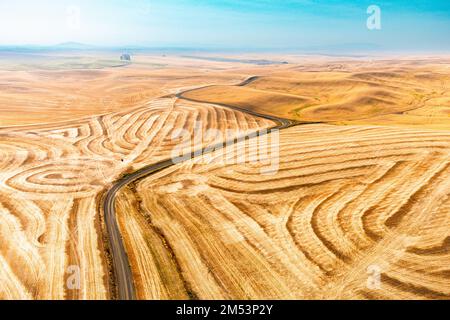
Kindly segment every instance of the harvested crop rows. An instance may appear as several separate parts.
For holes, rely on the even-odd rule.
[[[279,120],[284,129],[298,120],[322,123],[303,124],[236,144],[184,162],[129,183],[116,194],[115,213],[127,256],[121,260],[129,265],[137,298],[144,299],[408,299],[450,299],[450,119],[449,60],[405,60],[305,62],[303,57],[288,65],[240,67],[230,63],[187,61],[160,57],[157,61],[175,66],[147,71],[138,66],[119,70],[40,72],[18,74],[11,70],[0,76],[2,125],[25,125],[0,128],[0,299],[111,299],[119,297],[102,207],[106,193],[140,170],[176,156],[187,155],[211,145],[277,125],[271,121],[253,116],[262,113]],[[258,149],[257,140],[277,141],[279,136],[279,154]],[[257,74],[237,86],[238,80]],[[238,112],[232,106],[249,111]]]
[[[169,158],[174,146],[181,141],[173,135],[178,129],[185,129],[189,135],[194,133],[193,123],[200,123],[199,131],[215,128],[222,132],[226,129],[241,129],[243,133],[273,126],[272,122],[239,112],[210,105],[199,105],[189,102],[179,102],[176,98],[168,97],[154,100],[143,107],[88,119],[54,124],[4,128],[0,129],[0,277],[0,299],[103,299],[111,297],[110,276],[100,206],[101,195],[120,175]],[[186,140],[184,144],[186,151],[191,149],[190,141]],[[80,275],[79,283],[73,280],[76,274]]]
[[[301,121],[371,125],[401,126],[445,130],[449,129],[450,101],[450,75],[448,70],[436,65],[424,67],[414,63],[400,67],[401,65],[394,67],[383,67],[378,69],[373,66],[367,70],[356,71],[353,64],[346,65],[342,71],[306,72],[293,68],[286,71],[280,71],[264,76],[256,77],[240,86],[221,85],[211,86],[189,92],[184,96],[194,100],[241,107],[258,112]]]
[[[313,298],[362,299],[450,299],[449,267],[450,263],[450,133],[446,131],[419,130],[366,126],[307,125],[283,130],[280,135],[280,169],[273,175],[260,175],[260,165],[244,164],[224,165],[212,158],[207,163],[200,157],[157,173],[124,190],[118,198],[117,213],[133,232],[124,232],[137,245],[128,248],[139,298],[262,299],[309,299]],[[238,148],[245,148],[245,143],[241,142]]]

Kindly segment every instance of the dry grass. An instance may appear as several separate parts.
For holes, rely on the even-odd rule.
[[[211,65],[207,65],[202,68],[188,60],[179,59],[168,57],[144,57],[137,58],[135,63],[124,67],[99,69],[79,70],[70,69],[13,71],[0,69],[0,126],[25,125],[71,121],[128,109],[145,104],[152,99],[173,93],[183,88],[196,87],[213,83],[226,83],[233,84],[246,77],[238,72],[224,72],[224,70],[215,70]]]
[[[179,102],[174,98],[155,99],[146,106],[126,111],[63,124],[47,125],[0,129],[0,182],[1,245],[0,250],[1,268],[0,299],[104,299],[109,297],[108,268],[106,264],[100,217],[99,203],[101,192],[122,174],[171,157],[172,148],[179,141],[171,139],[176,129],[184,128],[192,135],[194,119],[204,119],[202,130],[215,128],[224,132],[226,128],[239,128],[246,132],[252,132],[260,128],[274,126],[271,122],[234,111],[218,107]],[[81,275],[81,290],[71,290],[66,286],[71,266],[79,266]],[[123,228],[124,234],[140,235],[134,231],[131,219]],[[184,150],[191,150],[191,144],[186,140]]]
[[[202,121],[201,132],[213,128],[223,131],[238,127],[246,132],[274,125],[269,121],[255,118],[242,113],[218,107],[177,101],[173,94],[196,85],[210,84],[216,82],[238,82],[245,78],[239,73],[223,74],[223,70],[204,76],[204,69],[214,70],[207,66],[200,68],[193,63],[165,57],[166,62],[173,65],[158,69],[144,67],[148,61],[138,61],[137,65],[124,68],[100,70],[2,71],[0,78],[1,87],[0,104],[1,125],[15,125],[0,128],[0,235],[1,239],[0,254],[0,299],[105,299],[111,297],[108,262],[100,206],[101,194],[122,174],[171,157],[172,150],[180,141],[172,137],[176,129],[185,129],[190,136],[194,133],[194,121]],[[71,266],[80,267],[80,290],[70,290],[67,285],[73,270]],[[192,148],[187,140],[184,144],[185,151]],[[169,96],[160,99],[153,96]]]
[[[208,298],[448,298],[450,291],[448,280],[449,248],[449,122],[448,65],[445,60],[327,61],[310,60],[304,64],[292,63],[288,65],[258,66],[226,62],[164,57],[145,57],[124,68],[93,70],[56,70],[0,71],[0,299],[111,299],[110,269],[100,205],[102,193],[123,174],[169,158],[174,147],[182,142],[172,137],[179,128],[193,136],[195,121],[202,121],[201,132],[214,128],[223,134],[227,129],[240,130],[239,134],[273,126],[272,122],[216,105],[178,100],[173,95],[187,89],[210,85],[221,85],[189,92],[189,96],[210,102],[231,104],[261,112],[306,120],[323,121],[347,126],[312,125],[288,129],[281,133],[281,170],[274,176],[261,176],[256,165],[201,164],[201,158],[163,171],[121,191],[117,200],[118,219],[130,260],[139,298],[157,299]],[[375,264],[382,269],[382,290],[366,289],[367,268]],[[80,290],[69,290],[70,266],[80,267]],[[231,86],[253,75],[263,76],[244,87]],[[191,144],[185,140],[181,149],[191,151]]]
[[[450,207],[450,133],[446,131],[433,131],[361,126],[338,127],[325,125],[309,125],[285,130],[281,133],[280,154],[280,169],[275,176],[259,175],[259,167],[246,164],[224,166],[212,160],[210,164],[204,164],[201,158],[186,163],[146,178],[136,187],[139,200],[134,193],[122,193],[119,209],[124,214],[133,208],[140,210],[140,219],[151,220],[143,234],[149,238],[156,232],[159,239],[139,246],[139,254],[146,254],[146,265],[136,266],[136,277],[148,270],[178,270],[179,278],[176,283],[155,273],[145,291],[139,291],[142,298],[177,298],[181,293],[204,299],[450,299],[450,284],[448,280]],[[381,270],[381,288],[374,290],[367,288],[369,266]],[[170,285],[184,284],[184,290],[173,294]],[[170,261],[159,252],[164,244],[166,254],[174,257]]]
[[[450,129],[450,69],[437,64],[425,65],[418,62],[397,66],[390,66],[389,60],[384,65],[366,66],[367,70],[355,70],[354,64],[342,65],[340,71],[309,72],[292,68],[286,71],[278,71],[263,76],[242,87],[232,86],[213,86],[190,92],[184,95],[189,98],[210,103],[218,103],[245,108],[254,111],[296,120],[304,121],[352,124],[398,125],[439,129]]]

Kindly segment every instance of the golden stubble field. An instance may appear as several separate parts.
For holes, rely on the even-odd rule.
[[[325,64],[321,66],[300,66],[274,71],[258,77],[242,86],[232,86],[226,85],[212,86],[185,94],[187,98],[214,103],[218,103],[247,108],[254,111],[301,121],[326,122],[336,124],[366,124],[402,126],[415,128],[448,129],[448,118],[450,114],[450,77],[449,60],[442,59],[437,61],[428,59],[407,59],[403,60],[380,60],[363,63],[343,61],[339,63]]]
[[[141,286],[140,297],[148,299],[196,297],[202,299],[448,299],[450,295],[449,267],[450,185],[450,132],[367,126],[333,126],[320,124],[299,126],[282,131],[280,135],[280,167],[275,175],[260,175],[260,166],[247,164],[222,165],[223,154],[204,161],[201,157],[144,179],[131,189],[124,190],[117,203],[124,225],[135,224],[140,233],[129,234],[134,245],[140,237],[141,244],[133,257],[136,279]],[[242,142],[237,148],[245,148]]]
[[[253,163],[221,163],[219,152],[182,163],[140,180],[121,190],[116,201],[117,217],[132,271],[138,299],[171,299],[188,298],[211,299],[295,299],[299,298],[378,299],[383,298],[448,299],[450,295],[449,266],[450,209],[449,190],[450,133],[448,79],[450,68],[445,58],[356,60],[291,57],[290,64],[264,66],[173,57],[141,57],[136,63],[125,67],[94,70],[54,70],[0,71],[0,286],[0,299],[107,299],[117,297],[101,203],[104,194],[122,175],[169,158],[173,149],[182,143],[174,134],[181,128],[194,135],[195,123],[201,122],[201,133],[214,128],[223,134],[230,129],[241,134],[275,126],[274,122],[231,109],[227,105],[296,120],[316,122],[282,130],[279,134],[279,170],[272,175],[261,175],[258,165]],[[191,150],[191,143],[184,141],[181,150]],[[78,286],[73,287],[73,274],[79,274]],[[237,147],[252,153],[251,149],[242,142]],[[179,99],[176,94],[191,89],[197,89],[186,93]],[[256,75],[255,79],[239,86],[245,79]],[[203,146],[213,142],[207,139],[199,143]],[[234,159],[229,147],[224,153]]]

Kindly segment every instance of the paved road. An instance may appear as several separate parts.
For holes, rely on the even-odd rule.
[[[109,244],[111,252],[115,279],[118,290],[118,296],[119,300],[135,300],[136,298],[134,283],[128,258],[116,219],[115,208],[115,196],[120,190],[120,189],[133,182],[148,175],[173,165],[172,160],[167,160],[141,169],[124,177],[115,183],[105,196],[103,204],[105,222],[109,238]]]
[[[254,111],[246,109],[241,107],[224,104],[218,103],[211,103],[209,104],[217,105],[228,108],[243,112],[249,114],[262,118],[268,119],[278,124],[278,125],[272,128],[279,130],[288,128],[296,125],[305,124],[311,124],[311,122],[301,122],[293,120],[287,119],[265,114],[258,113]],[[187,90],[176,95],[177,98],[199,103],[209,103],[204,101],[185,97],[185,94],[194,91],[207,88],[213,87],[216,85],[208,85],[210,86],[205,86],[198,88]],[[261,78],[257,76],[252,76],[245,80],[236,86],[245,86]]]
[[[131,183],[157,172],[174,165],[172,158],[164,161],[145,167],[131,174],[125,176],[115,183],[105,196],[103,205],[105,221],[109,238],[109,245],[111,252],[115,279],[118,290],[118,300],[136,300],[136,293],[130,265],[117,222],[115,208],[115,198],[120,189]],[[274,121],[277,125],[270,129],[258,131],[248,135],[217,144],[212,148],[210,147],[191,153],[189,160],[199,155],[202,155],[235,143],[270,133],[274,130],[279,130],[306,123],[297,122],[292,120],[261,114],[238,107],[221,104],[216,104],[229,108],[241,111],[256,116]],[[198,88],[180,93],[176,96],[180,99],[184,99],[196,102],[204,103],[206,102],[186,98],[182,95],[190,91],[202,89]],[[241,87],[257,79],[257,77],[251,77],[240,84]]]

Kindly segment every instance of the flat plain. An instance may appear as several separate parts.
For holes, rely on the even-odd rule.
[[[273,57],[252,56],[242,59],[203,58],[147,55],[137,56],[133,63],[120,66],[109,57],[70,58],[58,63],[27,65],[16,63],[1,67],[0,78],[0,299],[116,299],[118,291],[102,204],[105,193],[127,174],[171,158],[174,148],[190,153],[217,142],[280,125],[273,118],[289,119],[296,125],[279,131],[278,153],[267,154],[265,160],[279,165],[274,174],[261,174],[261,163],[233,161],[236,149],[252,155],[251,139],[175,165],[122,187],[115,200],[116,217],[132,274],[137,299],[142,299],[449,299],[450,295],[450,166],[450,60],[446,57],[371,58]],[[205,133],[214,128],[220,137],[210,137]],[[182,129],[192,140],[179,137]],[[204,139],[196,141],[195,134],[201,132]]]

